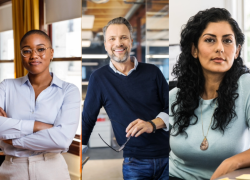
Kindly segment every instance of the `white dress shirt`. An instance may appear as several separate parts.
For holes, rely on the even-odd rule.
[[[9,79],[5,80],[0,83],[0,106],[7,114],[8,118],[0,116],[0,147],[6,155],[10,155],[18,157],[27,157],[43,153],[52,152],[67,152],[68,149],[75,135],[78,126],[80,111],[80,94],[78,88],[74,85],[63,81],[58,78],[52,72],[51,74],[53,78],[50,86],[43,90],[35,101],[35,92],[28,78],[28,75],[17,79]],[[38,121],[54,125],[49,129],[43,130],[33,133],[34,121]],[[6,144],[2,141],[7,139],[12,139],[13,145]]]

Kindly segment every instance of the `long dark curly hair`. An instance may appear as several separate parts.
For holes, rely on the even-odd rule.
[[[198,40],[209,23],[214,22],[227,21],[230,25],[234,33],[236,41],[236,45],[243,45],[245,39],[243,34],[236,21],[232,18],[230,13],[226,9],[220,8],[211,8],[197,13],[196,15],[190,18],[181,33],[181,39],[180,44],[181,48],[181,52],[174,67],[172,75],[174,75],[177,80],[177,86],[179,90],[176,97],[176,101],[172,104],[171,108],[174,119],[173,129],[175,130],[175,134],[171,134],[175,136],[183,133],[187,135],[185,131],[189,125],[193,125],[197,123],[198,119],[194,112],[199,106],[199,98],[204,92],[205,80],[199,59],[194,58],[191,53],[192,45],[198,48]],[[237,81],[242,74],[249,73],[249,69],[245,66],[239,52],[238,58],[234,60],[232,67],[226,73],[217,91],[218,95],[216,99],[218,106],[215,110],[213,116],[214,120],[211,128],[214,130],[218,128],[223,133],[233,118],[237,115],[235,111],[235,101],[239,95],[236,91],[238,87]],[[192,124],[190,120],[195,116],[195,120]]]

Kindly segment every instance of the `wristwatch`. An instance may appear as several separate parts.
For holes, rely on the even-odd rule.
[[[148,121],[153,127],[153,132],[151,133],[155,133],[156,131],[156,127],[155,123],[151,120],[149,121]]]

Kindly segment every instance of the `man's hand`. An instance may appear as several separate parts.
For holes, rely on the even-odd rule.
[[[136,120],[130,123],[126,129],[126,137],[133,136],[137,137],[143,133],[145,132],[148,133],[152,133],[153,131],[153,127],[150,122],[146,122],[146,121],[140,119],[136,119]]]
[[[233,158],[229,158],[225,160],[224,160],[216,170],[212,176],[210,180],[213,180],[221,176],[234,171],[237,169],[238,169],[237,164],[236,162],[235,164]]]
[[[7,115],[5,111],[0,107],[0,116],[5,117],[7,117]]]
[[[1,140],[4,142],[8,144],[13,145],[12,143],[12,139],[8,139],[10,140]]]

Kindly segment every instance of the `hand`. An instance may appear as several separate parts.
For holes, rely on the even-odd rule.
[[[137,137],[141,135],[141,134],[145,132],[148,133],[152,133],[153,131],[153,127],[150,122],[146,122],[146,121],[140,119],[136,119],[136,120],[130,123],[126,129],[126,137],[133,136]]]
[[[7,117],[7,115],[5,111],[0,107],[0,116],[5,117]]]
[[[235,162],[234,164],[233,158],[229,158],[225,160],[224,160],[216,170],[212,176],[210,180],[213,180],[221,176],[236,170],[237,169],[239,168],[237,166]]]
[[[33,130],[34,133],[38,131],[48,129],[53,127],[53,125],[51,124],[44,123],[39,121],[35,121],[34,125]]]
[[[4,142],[8,144],[13,145],[12,143],[12,139],[8,139],[10,140],[1,140]]]

